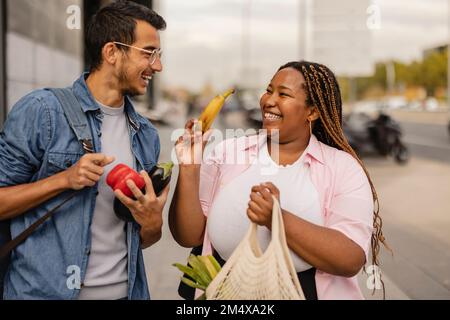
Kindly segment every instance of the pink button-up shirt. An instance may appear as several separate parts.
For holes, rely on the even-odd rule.
[[[331,228],[341,232],[356,243],[365,251],[367,261],[373,227],[373,199],[369,182],[361,166],[350,154],[331,147],[322,143],[313,135],[305,152],[305,161],[310,167],[312,183],[318,191],[325,227]],[[217,145],[201,166],[200,189],[200,200],[203,212],[207,216],[215,197],[226,184],[246,170],[257,157],[259,148],[267,137],[263,135],[258,135],[225,140]],[[336,276],[317,270],[315,277],[318,299],[363,299],[356,276],[351,278]],[[207,231],[205,233],[202,255],[211,254],[212,250]]]

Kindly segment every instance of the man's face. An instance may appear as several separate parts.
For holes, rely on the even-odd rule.
[[[124,95],[128,95],[132,96],[145,94],[151,78],[156,72],[162,72],[162,64],[158,56],[153,64],[150,64],[150,54],[141,51],[133,48],[128,48],[127,52],[121,56],[121,59],[117,66],[117,74],[120,89]],[[131,44],[132,46],[144,49],[149,51],[160,48],[160,39],[158,31],[148,23],[143,21],[138,20],[135,31],[135,42]]]

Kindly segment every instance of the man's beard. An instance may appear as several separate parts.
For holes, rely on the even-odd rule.
[[[122,95],[127,96],[133,97],[142,94],[137,90],[135,89],[130,86],[130,82],[128,74],[124,66],[119,72],[118,76],[119,86],[121,90]]]

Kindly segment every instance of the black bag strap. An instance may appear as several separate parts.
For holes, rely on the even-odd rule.
[[[80,142],[83,148],[86,153],[93,153],[94,151],[90,126],[89,126],[87,118],[78,100],[74,94],[71,88],[50,88],[46,90],[49,90],[56,96],[59,101],[62,108],[69,124]]]
[[[49,90],[56,96],[63,110],[68,122],[81,144],[85,153],[93,153],[94,151],[91,133],[87,118],[81,107],[81,105],[73,93],[71,88],[50,88]],[[15,238],[10,241],[0,248],[0,259],[4,258],[13,250],[30,236],[35,230],[37,228],[53,216],[56,211],[76,195],[76,190],[67,196],[63,201],[40,218]]]

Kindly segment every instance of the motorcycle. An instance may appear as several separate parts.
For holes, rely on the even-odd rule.
[[[449,121],[447,129],[448,129],[448,133],[450,137],[450,121]]]
[[[362,155],[377,153],[382,156],[393,156],[397,163],[402,164],[407,163],[410,157],[410,152],[401,139],[402,131],[399,123],[387,114],[380,112],[378,116],[374,119],[364,113],[353,113],[345,117],[343,128],[348,141],[357,154]]]

